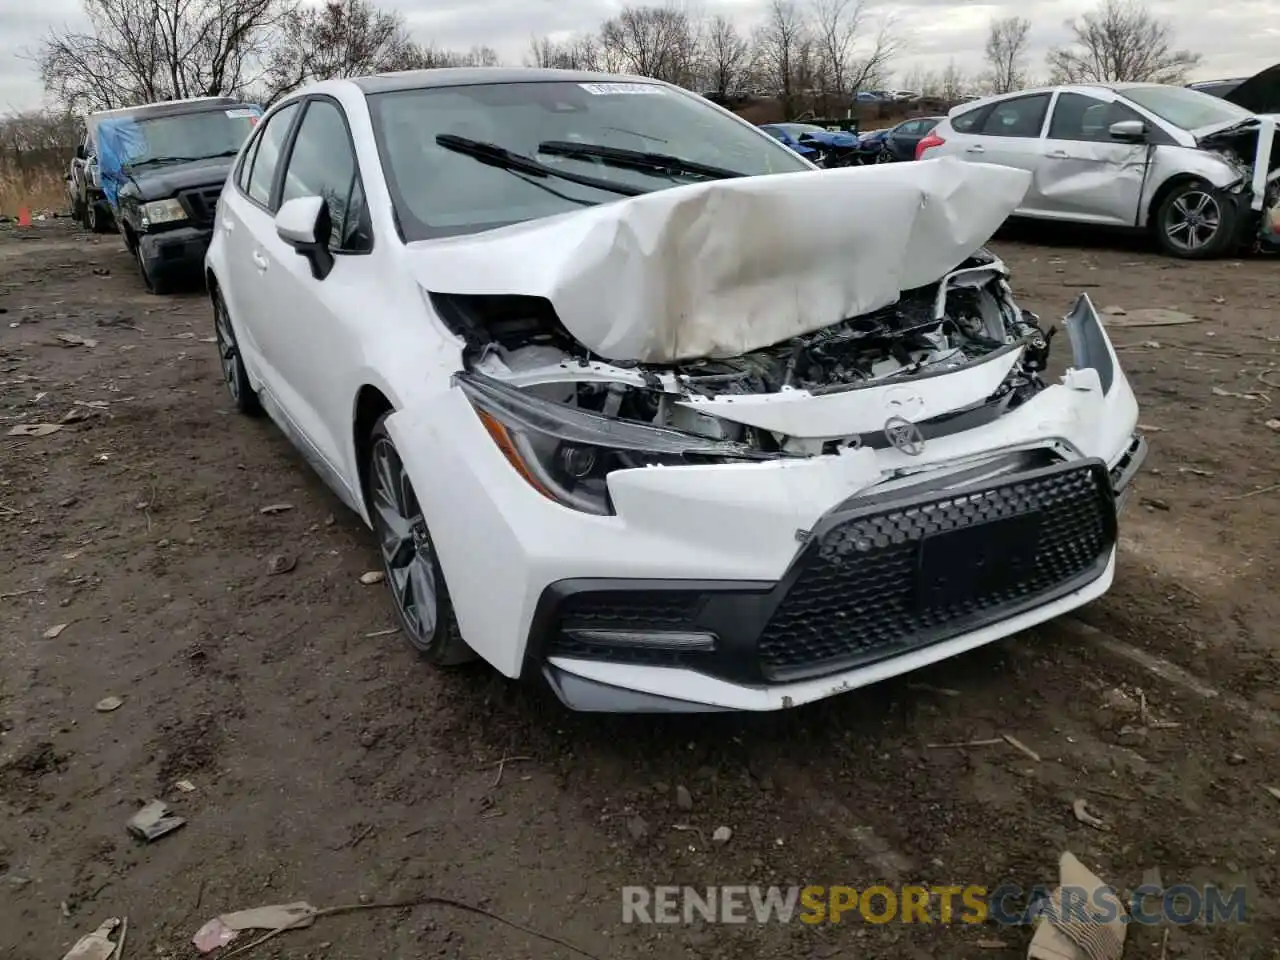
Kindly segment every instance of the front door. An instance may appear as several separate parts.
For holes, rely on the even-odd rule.
[[[332,226],[329,245],[336,261],[330,273],[320,280],[313,275],[310,261],[277,235],[273,220],[262,213],[263,221],[254,227],[254,266],[262,292],[262,318],[257,324],[261,348],[275,376],[271,386],[286,414],[330,470],[341,473],[350,428],[353,393],[338,375],[351,366],[361,347],[356,324],[367,323],[367,293],[377,287],[371,228],[356,156],[344,112],[338,102],[326,97],[309,98],[287,157],[275,208],[301,197],[321,197],[327,205]]]
[[[1121,226],[1137,226],[1141,198],[1151,149],[1146,144],[1120,142],[1110,136],[1110,125],[1125,120],[1146,121],[1123,103],[1096,95],[1061,91],[1054,106],[1045,143],[1044,158],[1037,178],[1036,213],[1048,217]]]

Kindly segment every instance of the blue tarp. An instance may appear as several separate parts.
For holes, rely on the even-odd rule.
[[[102,120],[97,127],[97,141],[99,172],[101,187],[112,208],[116,208],[119,189],[127,179],[124,167],[129,161],[142,155],[147,150],[146,139],[138,122],[130,117]]]

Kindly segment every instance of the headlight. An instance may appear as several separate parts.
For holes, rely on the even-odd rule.
[[[145,220],[155,224],[171,222],[187,219],[187,215],[179,201],[175,198],[149,202],[143,205],[143,215]]]
[[[601,515],[612,514],[606,479],[612,470],[657,465],[683,465],[731,460],[771,459],[776,455],[761,453],[739,443],[711,440],[673,429],[620,419],[535,397],[483,374],[459,373],[454,378],[472,404],[491,437],[516,471],[533,487],[548,498],[576,510]]]

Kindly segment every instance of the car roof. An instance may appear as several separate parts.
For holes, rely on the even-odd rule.
[[[103,121],[121,118],[146,119],[164,116],[184,115],[203,112],[208,112],[249,105],[232,97],[200,97],[161,102],[92,113],[87,118],[87,124],[92,127]]]
[[[667,85],[653,78],[584,71],[535,68],[438,68],[385,73],[350,79],[365,95],[416,89],[491,84],[549,82],[638,82]]]

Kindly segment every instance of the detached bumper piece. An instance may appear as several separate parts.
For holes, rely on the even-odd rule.
[[[538,606],[530,648],[537,655],[686,668],[748,686],[785,683],[846,671],[977,630],[1060,598],[1090,583],[1105,571],[1117,539],[1117,510],[1110,472],[1103,460],[1087,459],[1020,472],[958,488],[915,490],[854,498],[833,510],[814,528],[784,578],[777,583],[567,580],[548,587]]]
[[[1131,481],[1141,467],[1148,453],[1148,443],[1144,436],[1135,434],[1126,450],[1110,471],[1112,485],[1117,501],[1117,511],[1122,508],[1132,492]]]

